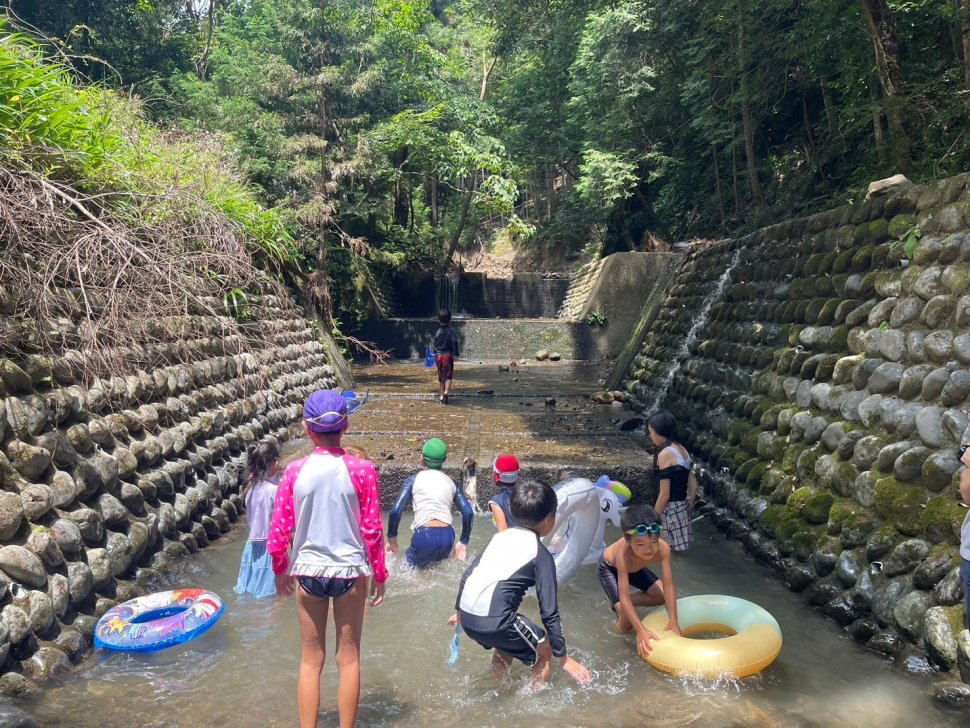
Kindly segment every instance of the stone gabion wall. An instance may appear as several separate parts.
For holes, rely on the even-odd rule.
[[[697,252],[685,263],[629,372],[626,387],[640,408],[662,404],[677,415],[684,441],[704,467],[702,482],[713,502],[710,513],[716,523],[779,573],[789,586],[871,648],[895,657],[902,666],[960,670],[970,682],[970,641],[963,626],[958,547],[960,525],[966,512],[959,500],[957,447],[967,428],[970,381],[970,175],[965,175],[778,225]],[[713,304],[692,338],[687,336],[705,303]],[[689,356],[667,376],[686,338]],[[922,234],[910,261],[905,241],[915,239],[917,227]]]
[[[305,395],[316,388],[335,386],[335,376],[311,325],[294,309],[269,296],[250,303],[254,322],[225,337],[225,321],[214,315],[189,318],[190,339],[181,344],[126,345],[118,349],[119,358],[144,362],[127,375],[95,380],[87,387],[73,380],[80,354],[67,351],[54,358],[35,354],[0,361],[0,474],[0,672],[0,692],[17,692],[25,676],[39,679],[66,669],[88,646],[98,617],[114,604],[141,594],[141,587],[173,559],[193,552],[228,531],[243,507],[238,494],[245,473],[247,444],[264,437],[284,438],[289,425],[300,418]]]
[[[577,321],[587,303],[603,269],[605,262],[605,258],[592,261],[584,265],[572,277],[564,301],[558,312],[558,317],[571,321]]]

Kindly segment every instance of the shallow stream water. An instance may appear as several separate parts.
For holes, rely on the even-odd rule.
[[[594,671],[593,683],[582,688],[561,672],[554,672],[550,685],[534,694],[527,692],[528,669],[518,665],[505,682],[496,685],[486,675],[490,655],[463,637],[458,663],[447,665],[452,630],[447,626],[463,564],[450,561],[424,573],[412,572],[393,557],[385,604],[366,615],[362,660],[363,682],[359,726],[427,726],[474,728],[489,726],[744,726],[965,726],[965,716],[940,710],[930,701],[930,679],[900,675],[881,657],[865,651],[830,622],[812,612],[741,549],[701,521],[692,552],[674,561],[674,575],[680,596],[722,592],[755,601],[773,613],[783,630],[784,646],[779,659],[761,675],[741,680],[699,681],[680,679],[657,672],[638,658],[632,638],[612,634],[608,606],[591,565],[560,589],[560,607],[570,653]],[[22,704],[44,726],[81,728],[227,726],[293,726],[296,721],[295,681],[300,652],[294,600],[249,601],[232,593],[246,532],[245,526],[181,564],[154,587],[204,586],[227,598],[227,612],[210,632],[186,644],[153,654],[91,653],[74,673],[47,684],[42,693]],[[336,726],[335,692],[336,670],[330,661],[325,670],[320,726]],[[481,550],[494,531],[485,518],[476,519],[469,556]],[[401,530],[403,546],[409,538],[409,513]],[[610,525],[607,539],[619,536]]]

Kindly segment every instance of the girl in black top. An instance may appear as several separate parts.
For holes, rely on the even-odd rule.
[[[677,431],[676,421],[671,413],[661,410],[652,415],[647,422],[648,432],[654,445],[661,449],[655,460],[655,467],[659,480],[659,489],[655,509],[662,516],[663,536],[673,551],[684,551],[688,549],[692,540],[692,518],[691,507],[696,497],[697,483],[692,470],[692,460],[683,445],[676,441]]]

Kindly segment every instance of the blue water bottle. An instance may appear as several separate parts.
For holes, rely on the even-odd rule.
[[[435,357],[434,352],[432,346],[428,344],[425,355],[424,366],[427,368],[431,368],[435,366]]]

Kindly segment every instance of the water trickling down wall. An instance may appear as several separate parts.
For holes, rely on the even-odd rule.
[[[953,670],[959,660],[970,676],[970,639],[958,644],[963,617],[958,565],[959,528],[966,511],[959,503],[957,447],[967,428],[970,387],[970,174],[763,229],[745,237],[698,250],[685,262],[628,373],[625,385],[640,409],[666,406],[678,416],[684,441],[699,460],[714,522],[777,572],[787,584],[872,649],[897,657],[899,664]]]

